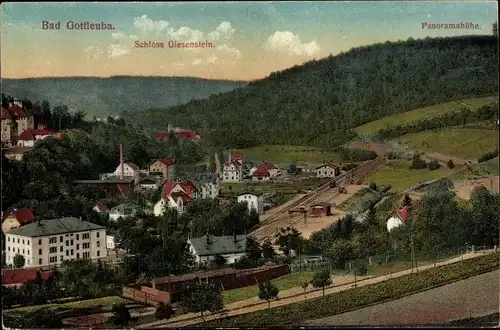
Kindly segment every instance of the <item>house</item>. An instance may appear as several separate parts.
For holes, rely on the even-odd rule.
[[[242,202],[246,202],[250,213],[251,209],[252,211],[252,208],[256,210],[259,214],[263,214],[264,212],[264,207],[263,194],[259,192],[246,192],[238,195],[237,196],[237,201],[238,203]]]
[[[153,211],[155,216],[162,216],[167,208],[174,208],[181,215],[185,210],[186,205],[190,203],[193,199],[189,195],[182,191],[171,192],[166,198],[163,198],[155,204]]]
[[[132,162],[128,162],[123,164],[123,177],[126,178],[139,178],[140,174],[140,170],[138,166]],[[122,165],[120,164],[113,173],[114,176],[118,177],[122,177]]]
[[[125,219],[130,217],[134,217],[137,213],[141,211],[141,207],[137,205],[128,203],[123,203],[111,209],[109,213],[109,219],[115,221],[116,221],[120,218],[124,218]]]
[[[199,264],[204,264],[214,259],[216,255],[221,255],[227,260],[227,264],[232,264],[234,263],[246,254],[246,235],[220,236],[215,236],[208,234],[200,238],[189,238],[187,242],[190,253],[195,257],[195,261]]]
[[[310,212],[311,212],[311,216],[316,217],[332,216],[331,210],[331,206],[333,206],[329,203],[322,202],[311,205]]]
[[[255,181],[270,181],[271,176],[268,170],[261,168],[257,168],[257,170],[253,172],[252,176],[252,180]]]
[[[161,173],[162,174],[162,178],[166,181],[173,179],[174,175],[174,161],[167,158],[162,158],[157,160],[149,166],[149,171],[151,175],[153,175],[157,173]]]
[[[154,178],[150,176],[149,177],[145,177],[141,179],[138,180],[138,184],[136,186],[137,189],[141,191],[145,191],[158,190],[159,186],[160,186],[157,180]]]
[[[190,181],[186,180],[182,181],[175,180],[165,183],[163,186],[161,194],[162,198],[166,198],[175,192],[183,192],[189,196],[189,197],[194,198],[194,194],[196,193],[196,187],[194,183]]]
[[[109,210],[107,206],[101,203],[99,203],[94,206],[93,210],[98,213],[103,213],[105,214],[109,213]]]
[[[196,194],[195,198],[199,198],[204,199],[208,198],[212,199],[216,198],[219,194],[220,188],[219,181],[217,177],[213,175],[209,175],[202,178],[196,181]]]
[[[34,222],[35,218],[30,208],[22,208],[20,209],[15,209],[9,212],[5,218],[2,223],[2,231],[5,233],[14,228],[20,227]]]
[[[94,259],[106,256],[106,232],[104,227],[85,221],[71,217],[58,219],[40,220],[24,226],[12,229],[5,234],[6,256],[6,265],[12,265],[15,255],[19,254],[23,256],[26,262],[25,267],[37,267],[51,265],[58,265],[64,260],[69,260],[81,258],[89,258]]]
[[[317,167],[316,170],[317,177],[332,178],[339,176],[341,174],[340,167],[340,166],[333,164],[324,164],[324,165]]]
[[[7,159],[12,160],[21,161],[25,152],[31,149],[31,147],[21,147],[17,146],[12,148],[4,149],[3,151]]]
[[[231,151],[229,155],[228,163],[229,161],[229,163],[234,161],[240,163],[238,164],[243,165],[243,153],[241,152],[235,151]]]
[[[386,224],[387,226],[387,230],[389,231],[402,225],[406,224],[409,214],[409,210],[408,206],[406,206],[396,211],[396,215],[388,219]]]
[[[1,107],[1,136],[2,144],[8,147],[13,145],[12,140],[17,141],[18,135],[26,130],[35,128],[34,116],[28,110],[24,108],[21,102],[17,99],[15,99],[14,102],[9,102],[8,108]]]
[[[17,146],[28,147],[33,147],[36,141],[44,139],[55,134],[56,133],[52,131],[47,129],[28,129],[24,131],[17,137]]]
[[[235,160],[237,161],[231,161],[225,164],[223,168],[222,179],[223,182],[231,182],[238,183],[242,181],[243,177],[243,170],[242,165],[239,161]]]
[[[35,268],[20,268],[16,269],[2,269],[2,286],[9,287],[19,287],[27,284],[28,282],[36,280],[39,276],[43,280],[48,280],[53,273],[53,271],[46,271],[42,272]]]
[[[116,248],[115,241],[115,235],[108,235],[107,233],[106,238],[106,248],[109,250],[114,250]]]

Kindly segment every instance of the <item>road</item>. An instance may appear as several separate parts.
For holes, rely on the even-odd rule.
[[[182,327],[200,323],[201,321],[199,314],[187,313],[169,320],[167,324],[165,321],[160,321],[138,326],[138,328],[171,327]],[[251,305],[251,301],[247,306],[243,306],[238,302],[226,307],[227,311],[227,316],[231,316],[244,314],[269,308],[267,302],[256,302]],[[363,286],[381,282],[394,278],[409,274],[413,271],[410,269],[388,275],[368,278],[362,281],[358,281],[358,286]],[[419,267],[419,271],[431,268],[436,266],[440,266],[453,263],[483,255],[485,253],[470,253],[438,263]],[[271,308],[274,307],[285,305],[304,300],[304,293],[297,293],[295,296],[283,297],[279,300],[271,302]],[[343,284],[329,287],[325,289],[325,296],[334,293],[351,289],[353,284],[351,282]],[[322,296],[322,289],[308,292],[306,298],[309,299]],[[211,320],[220,318],[220,315],[208,315],[205,320]]]
[[[309,320],[302,323],[307,326],[365,326],[386,325],[390,326],[403,325],[429,325],[446,323],[453,320],[486,315],[498,312],[500,291],[499,287],[500,271],[486,273],[447,285],[392,301],[360,309],[350,312],[327,317],[315,320]]]

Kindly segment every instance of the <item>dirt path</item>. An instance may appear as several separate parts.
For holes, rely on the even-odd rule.
[[[349,312],[314,320],[305,321],[303,325],[316,326],[332,326],[345,325],[349,326],[390,325],[419,325],[442,324],[457,319],[476,316],[498,312],[500,291],[499,286],[500,270],[476,276],[444,286],[415,294],[396,300],[372,306]]]
[[[490,176],[487,178],[475,180],[462,180],[454,182],[454,188],[451,190],[456,193],[457,197],[465,200],[469,200],[472,192],[474,188],[482,186],[486,187],[490,192],[495,193],[499,193],[499,175],[495,176]]]
[[[182,327],[200,323],[201,321],[199,314],[188,313],[172,319],[166,323],[165,320],[139,326],[138,328],[165,327]],[[239,315],[269,308],[267,302],[261,302],[245,307],[240,305],[232,306],[227,306],[227,316]],[[411,269],[389,275],[367,278],[359,282],[357,286],[363,286],[381,282],[394,277],[399,277],[411,273]],[[442,265],[453,263],[483,255],[485,253],[469,253],[462,256],[434,264],[419,267],[419,271]],[[285,305],[304,300],[303,292],[295,288],[299,293],[295,296],[286,297],[276,301],[271,302],[271,308]],[[335,287],[329,287],[324,291],[326,295],[350,289],[353,287],[352,281],[344,283],[334,283]],[[307,294],[306,299],[310,299],[322,296],[322,289],[312,291]],[[208,315],[205,320],[212,320],[220,318],[220,315]],[[234,303],[234,305],[239,303]]]

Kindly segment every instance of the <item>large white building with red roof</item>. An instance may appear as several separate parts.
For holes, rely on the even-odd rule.
[[[180,215],[185,211],[185,206],[191,202],[192,200],[196,198],[196,186],[190,181],[184,180],[186,181],[170,181],[164,184],[161,193],[161,199],[155,205],[153,211],[155,216],[162,216],[165,212],[167,208],[175,208]]]
[[[51,130],[45,129],[28,129],[24,131],[17,137],[17,146],[29,147],[33,147],[36,141],[44,139],[55,134],[56,133]]]
[[[129,162],[123,164],[123,177],[126,178],[139,178],[140,174],[140,168],[135,164],[131,162]],[[114,176],[121,177],[122,173],[122,167],[120,163],[113,174]]]
[[[243,155],[241,152],[231,151],[229,155],[228,160],[223,167],[222,178],[222,182],[230,182],[237,183],[242,182],[243,178]]]

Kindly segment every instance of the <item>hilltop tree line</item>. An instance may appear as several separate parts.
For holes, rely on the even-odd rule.
[[[386,116],[400,113],[408,110],[457,99],[496,94],[498,89],[498,61],[497,38],[493,36],[466,36],[458,37],[389,42],[356,48],[338,55],[308,62],[302,65],[272,74],[267,78],[251,82],[248,86],[201,100],[194,100],[186,104],[165,109],[151,109],[140,112],[128,112],[125,116],[144,125],[157,126],[170,122],[178,126],[195,128],[203,132],[213,145],[219,145],[225,148],[244,148],[264,144],[284,144],[326,146],[340,145],[356,136],[349,129]]]
[[[445,113],[445,114],[437,117],[422,119],[410,124],[404,125],[399,125],[385,129],[380,129],[377,133],[376,137],[380,139],[392,139],[411,133],[415,133],[428,130],[460,125],[465,128],[466,124],[490,120],[498,118],[498,103],[491,103],[493,104],[483,106],[476,111],[472,111],[466,108],[457,111]]]

